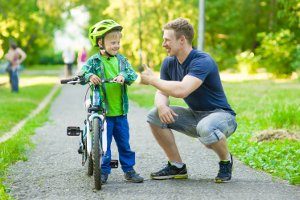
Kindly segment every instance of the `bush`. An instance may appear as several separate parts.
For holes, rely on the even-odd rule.
[[[282,30],[275,33],[258,33],[258,37],[260,40],[261,44],[256,50],[259,59],[259,63],[264,67],[270,72],[277,76],[281,76],[290,75],[294,71],[295,65],[299,64],[299,61],[296,62],[296,57],[300,58],[299,52],[295,38],[294,34],[289,31],[291,30]]]
[[[237,62],[235,55],[235,52],[228,50],[229,48],[222,44],[219,44],[213,47],[206,47],[208,48],[204,51],[211,55],[217,64],[220,71],[228,69],[232,69],[236,66]]]
[[[236,56],[237,63],[237,67],[240,72],[247,74],[251,73],[255,73],[258,68],[258,64],[257,63],[258,57],[253,55],[255,54],[254,53],[249,51],[246,51],[241,53]]]
[[[38,64],[51,65],[63,64],[62,55],[61,51],[60,53],[46,54],[41,56],[39,60]]]

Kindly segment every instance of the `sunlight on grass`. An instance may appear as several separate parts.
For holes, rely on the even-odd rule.
[[[222,81],[233,82],[253,81],[257,81],[261,80],[261,81],[265,80],[269,80],[273,79],[273,75],[270,73],[257,73],[253,74],[243,73],[237,73],[221,72],[220,75]],[[296,80],[300,77],[295,73],[293,75],[290,79],[277,79],[272,81],[277,82],[285,83],[283,82],[289,82],[292,80]]]
[[[53,77],[49,76],[42,76],[26,77],[22,77],[21,75],[20,80],[19,86],[22,90],[22,87],[26,87],[35,85],[48,84],[52,84],[59,83],[59,78],[54,76]],[[9,83],[9,78],[6,76],[0,76],[0,83],[5,83],[5,87],[10,87],[8,83]]]

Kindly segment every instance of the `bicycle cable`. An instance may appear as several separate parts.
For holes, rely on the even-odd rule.
[[[89,86],[86,91],[84,98],[84,102],[86,102],[88,92],[89,92],[91,88],[91,84],[89,84]],[[103,99],[100,100],[100,104],[101,106],[104,100],[105,99]]]

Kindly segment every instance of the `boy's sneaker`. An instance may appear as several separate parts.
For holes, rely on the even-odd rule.
[[[104,184],[107,182],[108,178],[108,174],[101,174],[101,183]]]
[[[126,180],[127,181],[135,183],[140,183],[144,181],[144,178],[140,176],[140,175],[135,172],[135,170],[130,170],[132,171],[129,171],[125,173],[124,172],[124,176]]]
[[[182,168],[178,168],[175,166],[171,165],[171,164],[168,160],[168,163],[166,167],[157,172],[155,172],[151,173],[150,177],[153,179],[159,180],[170,179],[187,179],[188,177],[186,166],[186,164],[184,164]]]
[[[230,181],[231,179],[233,163],[232,155],[230,153],[230,161],[220,161],[219,164],[219,168],[220,166],[219,171],[217,177],[215,178],[215,182],[217,183],[221,183]]]

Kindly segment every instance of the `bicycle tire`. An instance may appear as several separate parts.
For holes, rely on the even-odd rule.
[[[101,128],[100,119],[98,118],[94,118],[93,121],[93,162],[93,173],[94,177],[95,189],[100,190],[101,190],[102,183],[101,182],[101,160],[102,154],[101,156],[102,151],[101,136]]]
[[[85,148],[86,146],[85,151],[85,153],[87,157],[87,163],[88,161],[87,165],[88,169],[87,170],[87,174],[88,176],[92,176],[93,174],[93,161],[92,154],[91,152],[89,156],[87,150],[87,142],[85,139]]]

